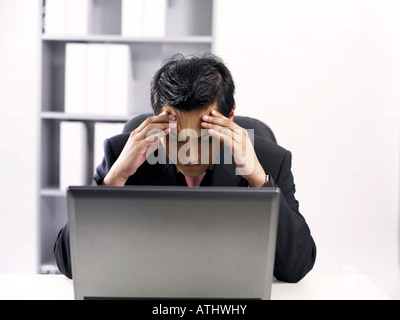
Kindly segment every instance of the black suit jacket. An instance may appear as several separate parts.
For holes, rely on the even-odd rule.
[[[299,281],[313,268],[316,257],[316,247],[308,226],[305,220],[299,211],[299,204],[295,197],[295,186],[291,168],[291,153],[281,147],[258,136],[254,138],[254,147],[260,163],[273,180],[273,184],[280,188],[282,193],[280,207],[274,275],[278,280],[294,283]],[[174,164],[161,164],[151,165],[146,161],[127,182],[127,185],[154,185],[173,186],[186,185],[184,176],[178,172]],[[247,181],[236,174],[231,153],[229,162],[225,164],[224,158],[225,152],[223,151],[220,158],[220,164],[216,164],[213,170],[207,172],[200,186],[227,186],[248,187]],[[94,177],[93,184],[100,185],[112,166],[118,158],[129,138],[129,134],[121,134],[105,141],[104,145],[105,155],[102,163],[98,166]],[[72,278],[69,242],[69,223],[61,230],[55,244],[54,251],[58,267],[67,277]]]

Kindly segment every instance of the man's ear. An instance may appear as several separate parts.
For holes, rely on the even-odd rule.
[[[236,106],[237,105],[235,105],[232,110],[229,117],[230,120],[233,120],[235,114]]]

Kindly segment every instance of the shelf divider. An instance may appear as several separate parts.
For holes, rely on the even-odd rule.
[[[106,115],[97,115],[75,114],[67,114],[60,112],[41,112],[41,119],[46,120],[50,120],[73,121],[84,121],[99,122],[122,123],[126,122],[134,117],[135,115],[120,116]]]
[[[40,195],[44,197],[60,197],[58,198],[66,197],[66,190],[62,190],[57,188],[45,188],[47,189],[43,189],[40,191]]]
[[[159,38],[151,37],[128,37],[117,35],[94,35],[80,36],[58,35],[50,35],[42,34],[42,41],[74,42],[95,42],[118,43],[172,43],[193,44],[200,43],[211,44],[213,40],[212,36],[190,36],[168,37]]]

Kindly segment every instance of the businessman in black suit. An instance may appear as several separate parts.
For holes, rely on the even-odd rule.
[[[199,187],[207,186],[266,187],[279,187],[282,193],[280,207],[274,275],[279,280],[292,283],[300,281],[313,267],[316,259],[316,247],[307,223],[299,211],[299,204],[295,197],[295,186],[291,168],[291,153],[283,148],[243,129],[233,122],[236,107],[234,98],[235,86],[230,72],[220,59],[212,55],[186,57],[178,55],[168,60],[155,75],[152,82],[151,99],[154,116],[149,118],[130,134],[122,134],[106,140],[104,144],[105,155],[95,174],[93,184],[101,186],[154,185]],[[54,250],[59,270],[72,279],[69,242],[69,225],[67,224],[60,232],[55,244]]]

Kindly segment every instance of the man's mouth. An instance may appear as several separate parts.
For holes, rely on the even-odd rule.
[[[191,169],[195,169],[201,166],[199,165],[201,164],[189,164],[184,166],[186,167],[184,168]]]

